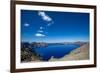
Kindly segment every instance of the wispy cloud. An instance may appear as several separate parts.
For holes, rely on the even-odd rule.
[[[47,24],[47,26],[51,26],[54,22],[52,20],[52,22]]]
[[[48,15],[47,16],[45,12],[41,11],[40,12],[39,10],[38,15],[42,17],[43,20],[48,22],[52,21],[52,17],[51,19]]]
[[[23,25],[26,27],[30,26],[30,24],[26,23]]]
[[[38,37],[45,37],[45,35],[40,33],[36,33],[35,36]]]
[[[36,31],[38,32],[34,35],[37,37],[45,37],[46,35],[44,34],[48,34],[47,33],[46,29],[54,23],[51,17],[47,15],[44,11],[39,11],[38,14],[42,19],[43,21],[47,23],[47,25],[46,26],[42,26],[42,25],[38,28],[40,29]]]
[[[40,28],[41,30],[45,28],[41,26]]]
[[[41,26],[37,32],[43,33],[44,31],[43,32],[44,28],[44,27]]]

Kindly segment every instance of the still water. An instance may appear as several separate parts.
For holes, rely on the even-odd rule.
[[[73,50],[79,47],[79,45],[71,44],[64,45],[60,45],[56,44],[58,45],[48,45],[47,47],[43,47],[34,49],[37,54],[41,57],[42,57],[42,60],[47,61],[53,56],[55,58],[60,58],[68,54]]]

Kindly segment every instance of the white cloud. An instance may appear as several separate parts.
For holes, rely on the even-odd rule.
[[[31,24],[25,23],[24,26],[27,27]]]
[[[54,22],[53,21],[49,23],[48,22],[47,26],[51,26]]]
[[[43,20],[48,22],[52,21],[52,17],[51,19],[48,15],[47,16],[45,12],[41,11],[40,12],[39,10],[38,15],[42,17]]]
[[[38,13],[39,16],[42,18],[43,21],[47,22],[47,25],[45,27],[42,26],[39,27],[39,29],[35,35],[36,37],[45,37],[44,33],[47,34],[46,30],[45,29],[47,28],[47,26],[49,27],[50,26],[54,23],[51,17],[46,14],[44,11],[40,11]],[[45,30],[45,31],[44,30]],[[42,34],[41,34],[42,33]]]
[[[40,33],[36,33],[35,36],[38,37],[45,37],[45,35]]]
[[[40,29],[44,29],[41,25]]]

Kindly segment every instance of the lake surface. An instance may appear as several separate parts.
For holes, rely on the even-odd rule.
[[[69,44],[67,45],[48,45],[47,47],[43,47],[34,49],[37,54],[41,57],[42,57],[42,60],[47,61],[53,56],[55,58],[60,58],[68,54],[73,50],[81,46],[73,44]]]

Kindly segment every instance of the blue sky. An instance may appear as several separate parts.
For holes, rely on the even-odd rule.
[[[21,10],[21,40],[27,42],[65,42],[80,41],[89,41],[89,13],[83,13],[67,12],[63,12],[47,11],[42,11],[26,10]]]

